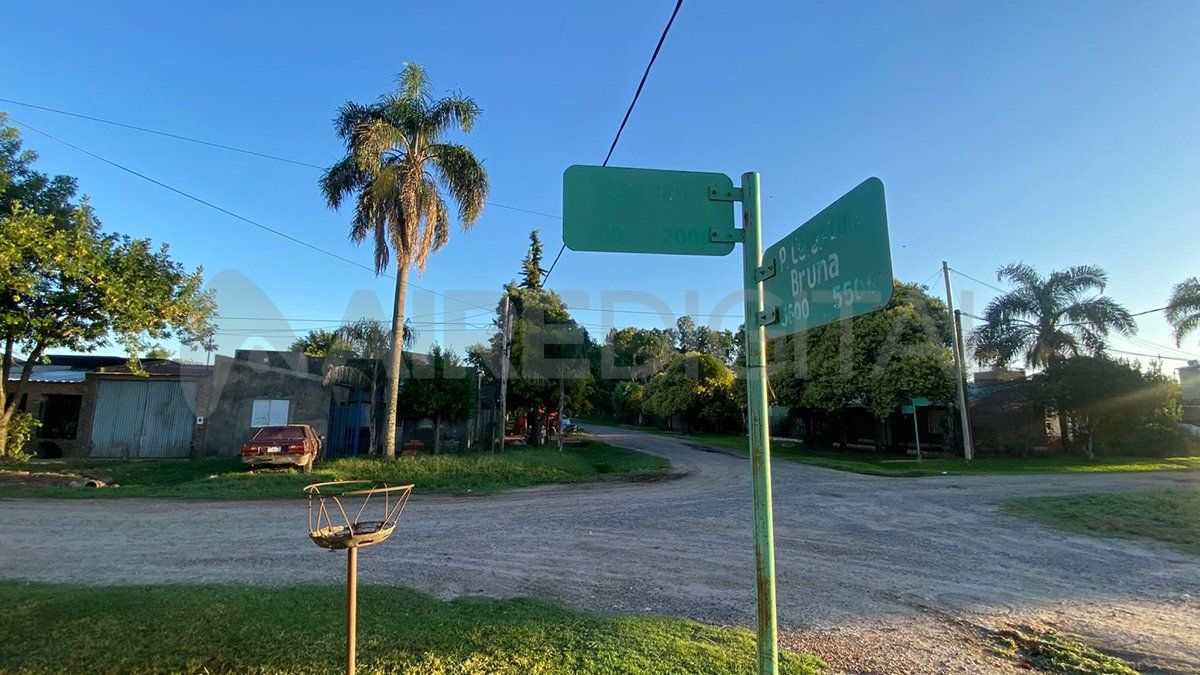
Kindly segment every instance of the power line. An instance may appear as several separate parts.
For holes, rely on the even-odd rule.
[[[374,268],[315,245],[241,215],[187,192],[157,180],[147,175],[115,162],[38,128],[10,117],[14,123],[130,174],[184,197],[260,229],[330,257],[381,276],[395,279],[394,275],[386,273],[377,273]],[[425,291],[437,296],[490,312],[490,308],[447,295],[409,281],[409,286]]]
[[[621,122],[602,165],[607,166],[644,87],[651,69],[657,58],[674,21],[682,6],[684,0],[677,0],[671,15],[662,32],[640,80],[632,100]],[[557,253],[551,265],[541,280],[543,285],[555,268],[564,251],[566,246],[564,241]]]
[[[105,124],[136,131],[248,155],[256,157],[324,171],[326,167],[301,160],[294,159],[193,137],[75,112],[0,97],[0,102],[12,104]],[[562,216],[489,201],[484,202],[490,206],[548,218],[561,220]]]
[[[975,282],[1001,293],[1008,293],[1008,291],[986,282],[953,268],[950,268],[952,272],[970,280]],[[1161,307],[1132,313],[1129,316],[1134,317],[1141,316],[1170,309],[1170,305]]]
[[[1173,357],[1154,354],[1151,354],[1108,348],[1107,351],[1128,355],[1138,356],[1161,360],[1173,360],[1187,362],[1194,359],[1178,357]]]
[[[1007,293],[1007,291],[987,282],[981,280],[951,267],[951,271],[965,278],[980,284],[991,289],[1001,293]]]

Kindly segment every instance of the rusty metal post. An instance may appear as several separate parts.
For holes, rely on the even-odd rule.
[[[356,668],[356,618],[357,596],[357,547],[351,546],[347,550],[347,675],[354,675]]]
[[[742,192],[746,351],[746,374],[750,451],[752,466],[752,476],[757,598],[757,675],[776,675],[778,671],[776,592],[774,558],[767,387],[764,293],[759,270],[762,266],[760,189],[758,172],[748,172],[742,175]]]

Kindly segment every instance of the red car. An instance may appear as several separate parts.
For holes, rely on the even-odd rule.
[[[321,458],[324,438],[318,435],[311,426],[304,424],[263,427],[241,448],[242,462],[249,466],[295,466],[306,472],[310,472],[315,461]]]

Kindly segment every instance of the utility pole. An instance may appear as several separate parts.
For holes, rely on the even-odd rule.
[[[468,437],[468,449],[470,449],[476,436],[480,438],[482,444],[481,431],[481,421],[482,401],[481,393],[482,383],[482,369],[476,368],[477,379],[476,400],[476,408],[474,412],[470,433]]]
[[[564,378],[560,368],[560,374],[558,392],[558,404],[557,439],[558,451],[562,453],[563,447],[563,421],[564,399]]]
[[[502,451],[504,447],[506,427],[506,402],[509,371],[511,332],[510,294],[506,291],[502,303],[503,307],[504,319],[502,338],[500,373],[500,391],[497,426],[498,434],[497,451]]]
[[[974,452],[966,394],[965,353],[963,349],[960,319],[961,315],[954,307],[950,273],[947,262],[942,261],[942,269],[944,277],[947,304],[952,324],[952,338],[956,375],[957,400],[962,428],[964,458],[969,462],[973,459]]]

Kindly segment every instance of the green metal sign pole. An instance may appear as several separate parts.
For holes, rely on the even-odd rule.
[[[752,466],[753,503],[757,593],[757,675],[776,675],[778,671],[777,627],[772,502],[768,416],[764,295],[762,277],[761,219],[759,175],[756,171],[742,174],[742,194],[746,351],[746,373],[750,450]]]

